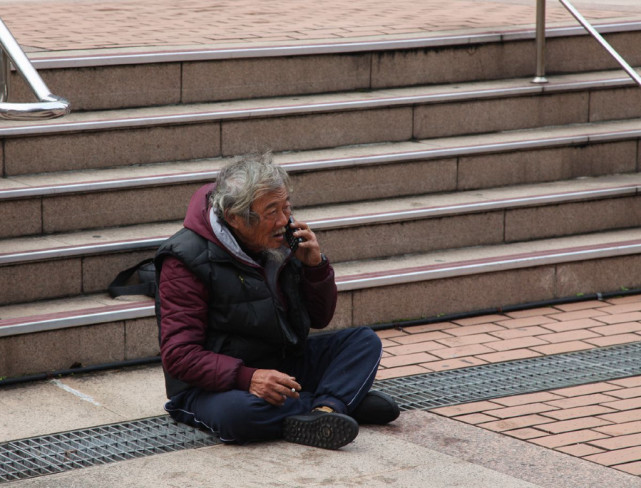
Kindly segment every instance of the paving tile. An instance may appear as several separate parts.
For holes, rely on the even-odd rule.
[[[463,327],[459,327],[455,329],[448,329],[447,333],[457,337],[480,334],[497,332],[506,330],[505,328],[500,326],[493,323],[487,323],[489,324],[469,325]]]
[[[558,309],[553,307],[544,307],[542,308],[535,308],[506,313],[505,315],[509,317],[514,319],[521,318],[525,318],[535,316],[542,316],[559,313]]]
[[[583,340],[588,343],[594,345],[598,347],[605,347],[615,345],[631,343],[638,342],[641,337],[640,335],[630,334],[622,334],[620,335],[616,335],[591,339],[587,338]]]
[[[413,344],[423,342],[435,341],[441,339],[452,339],[452,335],[438,331],[428,332],[417,334],[408,334],[401,336],[396,337],[392,340],[400,344]]]
[[[599,316],[598,320],[608,324],[614,324],[626,322],[637,321],[641,321],[641,312],[630,312],[628,313],[622,313],[610,315]]]
[[[529,415],[491,422],[479,424],[480,427],[497,432],[502,432],[511,430],[520,429],[527,427],[537,426],[549,420],[545,417],[535,414],[533,415]]]
[[[589,349],[594,348],[594,346],[580,341],[571,341],[562,343],[545,345],[541,346],[536,346],[532,347],[533,350],[541,353],[546,355],[559,354]]]
[[[492,400],[494,402],[506,406],[513,406],[522,405],[530,403],[547,402],[562,398],[559,396],[550,392],[537,392],[533,393],[511,396]]]
[[[616,401],[616,398],[611,396],[600,393],[596,393],[594,394],[584,395],[573,397],[557,400],[549,401],[549,404],[558,408],[572,408],[589,405],[601,404]]]
[[[502,406],[489,401],[479,401],[481,402],[476,402],[458,405],[442,407],[431,409],[430,412],[447,417],[451,417],[468,414],[488,411],[502,408]]]
[[[556,450],[577,457],[582,457],[603,452],[605,451],[591,445],[579,443],[577,444],[556,448]]]
[[[420,343],[405,345],[391,346],[386,348],[386,351],[392,354],[397,356],[416,353],[421,352],[426,352],[430,351],[434,349],[441,349],[444,347],[442,345],[435,342],[420,342]]]
[[[538,336],[550,333],[550,330],[540,326],[531,326],[533,327],[528,327],[491,332],[491,335],[504,340],[514,339],[516,338],[532,336]]]
[[[480,324],[485,324],[494,322],[498,320],[504,320],[506,316],[502,315],[485,315],[481,316],[473,317],[452,321],[452,322],[467,327]]]
[[[610,414],[599,415],[599,417],[612,422],[620,424],[630,422],[641,420],[641,409],[635,409],[633,410],[629,410],[621,411]]]
[[[607,306],[600,307],[599,310],[609,314],[615,314],[631,312],[637,311],[641,311],[641,301],[637,299],[630,303],[625,303]]]
[[[556,434],[598,427],[610,424],[608,421],[595,417],[583,417],[583,418],[561,421],[550,423],[537,425],[537,428],[551,433]]]
[[[483,423],[496,420],[496,418],[483,413],[472,413],[474,414],[465,415],[454,417],[455,420],[475,425],[481,423]]]
[[[463,368],[485,364],[488,363],[477,357],[469,356],[470,357],[459,358],[455,358],[444,360],[423,363],[420,365],[432,371],[442,371]]]
[[[385,339],[392,338],[405,335],[406,333],[400,330],[396,329],[385,329],[387,330],[382,330],[376,331],[377,336],[382,339]]]
[[[548,342],[538,337],[522,337],[518,338],[499,341],[489,342],[488,341],[485,345],[497,351],[505,351],[517,349],[525,349],[529,348],[533,346],[538,346],[548,344]]]
[[[421,374],[429,372],[428,370],[422,367],[415,365],[407,366],[393,368],[381,369],[377,372],[376,379],[381,380]]]
[[[485,334],[474,334],[472,335],[467,335],[456,337],[448,336],[447,338],[439,339],[434,339],[439,343],[445,346],[450,347],[456,347],[474,344],[480,344],[497,341],[496,338],[491,335]]]
[[[559,304],[554,307],[565,312],[571,312],[580,310],[591,309],[598,309],[604,306],[608,302],[604,302],[596,300],[588,300],[584,301],[580,301],[571,303],[563,304]]]
[[[557,408],[543,403],[529,403],[527,404],[514,406],[500,409],[492,410],[492,416],[502,419],[510,418],[532,414],[541,413],[547,413]]]
[[[620,410],[630,410],[634,409],[641,408],[641,397],[636,397],[638,398],[633,398],[622,400],[612,402],[602,403],[602,405],[613,409]]]
[[[584,459],[603,465],[610,466],[617,464],[622,464],[641,460],[641,446],[636,446],[630,448],[617,450],[593,455],[585,457]]]
[[[583,329],[581,330],[575,330],[563,332],[558,332],[553,334],[549,334],[541,335],[537,336],[538,339],[551,343],[557,343],[575,341],[579,341],[598,337],[602,337],[598,333]]]
[[[561,321],[553,323],[545,324],[545,327],[552,330],[556,332],[560,332],[572,330],[585,329],[602,326],[605,324],[603,323],[591,318],[583,318],[575,320]]]
[[[595,440],[590,442],[591,444],[606,450],[613,450],[631,447],[636,446],[641,446],[641,432],[636,434],[617,436],[612,438]]]
[[[634,377],[624,378],[620,379],[610,380],[609,383],[623,387],[628,387],[630,388],[634,387],[641,386],[641,376],[636,376]]]
[[[600,439],[608,437],[607,435],[590,429],[585,429],[572,432],[568,432],[554,435],[548,435],[544,437],[541,437],[531,441],[532,442],[545,447],[554,448]]]
[[[449,329],[457,329],[461,327],[456,324],[449,322],[438,322],[436,323],[428,324],[406,327],[402,328],[402,332],[408,334],[417,334],[425,332],[429,332],[447,330],[449,334]]]
[[[423,352],[423,353],[410,354],[406,355],[396,356],[392,356],[385,358],[381,359],[380,365],[385,368],[394,368],[399,366],[403,366],[415,364],[436,360],[437,358],[428,354]]]
[[[612,325],[607,325],[594,327],[589,330],[593,330],[592,331],[604,336],[617,335],[632,332],[641,332],[641,322],[634,321],[632,322],[624,322]]]
[[[570,312],[565,312],[553,315],[549,315],[549,318],[561,322],[571,322],[577,320],[599,317],[608,315],[598,309],[590,308],[586,308],[588,309],[577,310]]]
[[[566,420],[583,417],[598,416],[603,419],[602,415],[608,413],[614,412],[614,410],[600,405],[592,405],[588,406],[565,409],[562,409],[545,412],[546,416],[559,420]]]
[[[504,434],[523,440],[527,440],[536,438],[544,436],[547,436],[547,433],[541,431],[534,428],[528,428],[517,429],[503,432]]]
[[[641,296],[637,294],[638,295],[632,295],[624,296],[613,298],[609,298],[606,302],[613,305],[617,305],[624,304],[641,302]]]
[[[612,436],[627,435],[641,432],[641,421],[634,421],[636,422],[618,423],[594,428],[595,431],[603,433]]]
[[[641,474],[641,461],[637,461],[637,462],[615,465],[615,468],[622,471],[626,472],[630,474],[640,476]]]
[[[599,383],[595,383],[552,390],[550,391],[551,393],[565,397],[574,397],[587,395],[595,393],[599,393],[619,389],[619,386],[604,382]]]
[[[623,399],[627,399],[635,397],[641,397],[641,386],[638,387],[624,388],[617,390],[608,392],[608,394],[615,397]]]
[[[381,341],[382,347],[386,350],[390,349],[392,347],[399,345],[399,344],[392,339],[382,339]]]
[[[482,360],[491,363],[495,363],[509,361],[513,361],[522,359],[526,359],[541,356],[541,354],[535,351],[528,349],[518,349],[514,350],[478,355],[477,357]]]
[[[472,345],[448,348],[445,348],[430,350],[430,353],[443,359],[448,359],[469,356],[474,356],[492,352],[493,350],[483,345],[477,344]]]
[[[531,326],[554,323],[558,321],[553,318],[546,316],[538,315],[534,316],[516,319],[497,321],[497,325],[512,329],[513,328],[521,328]]]

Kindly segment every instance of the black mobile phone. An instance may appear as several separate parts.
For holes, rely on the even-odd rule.
[[[292,234],[296,231],[290,226],[294,221],[291,215],[286,226],[285,235],[286,239],[291,250],[295,252],[299,244],[299,243],[303,242],[303,238],[299,237],[296,237]]]

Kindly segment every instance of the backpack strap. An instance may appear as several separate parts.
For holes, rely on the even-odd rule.
[[[154,297],[156,291],[155,274],[153,258],[148,258],[131,267],[120,272],[113,281],[109,284],[108,289],[109,294],[113,298],[123,295],[144,295]],[[137,271],[140,282],[136,284],[132,284],[128,285],[127,283]]]

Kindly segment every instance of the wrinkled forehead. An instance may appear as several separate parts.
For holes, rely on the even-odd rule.
[[[290,201],[290,197],[287,188],[284,186],[274,190],[269,190],[262,193],[255,198],[251,206],[253,211],[259,212],[288,205]]]

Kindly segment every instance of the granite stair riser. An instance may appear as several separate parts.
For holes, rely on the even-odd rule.
[[[407,49],[382,50],[369,52],[299,55],[176,62],[150,62],[146,64],[117,64],[106,66],[39,68],[41,75],[53,92],[72,100],[72,110],[98,110],[171,104],[204,102],[354,90],[363,90],[427,84],[450,83],[530,76],[534,74],[535,47],[533,39],[489,42],[472,38],[469,43]],[[587,35],[562,37],[549,37],[547,44],[547,70],[549,74],[612,69],[619,68],[601,47]],[[641,32],[606,33],[607,39],[632,66],[641,65],[641,55],[635,47],[641,42]],[[29,100],[30,94],[18,75],[14,75],[12,100]],[[46,65],[48,61],[44,57],[39,64]]]
[[[346,226],[325,226],[315,231],[324,251],[336,262],[377,259],[399,255],[468,247],[494,245],[630,228],[641,227],[641,195],[632,196],[562,203],[532,207],[498,209],[484,212],[457,212],[450,215],[419,219],[409,216],[396,222],[382,221]],[[107,286],[119,271],[135,264],[145,258],[153,256],[155,245],[142,250],[139,246],[128,250],[96,254],[84,251],[62,258],[52,258],[45,260],[24,260],[0,266],[0,305],[18,303],[107,291]]]
[[[334,329],[379,323],[400,322],[451,313],[471,312],[536,301],[594,293],[641,287],[641,279],[637,271],[641,265],[641,255],[619,257],[456,277],[344,292],[340,292],[336,314],[329,328]],[[158,352],[156,321],[151,312],[149,317],[41,332],[0,337],[0,376],[12,377],[83,366],[156,356]]]
[[[214,114],[209,122],[189,124],[123,128],[118,130],[88,130],[77,132],[2,138],[3,174],[9,176],[48,172],[94,169],[235,155],[267,151],[299,151],[371,143],[396,142],[523,129],[611,120],[627,120],[641,117],[641,91],[620,88],[587,91],[487,99],[477,99],[448,103],[418,103],[411,105],[316,113],[269,116],[249,115],[244,118],[218,120]]]
[[[639,140],[633,139],[606,143],[596,143],[579,146],[565,146],[489,154],[465,155],[444,159],[430,159],[374,165],[355,165],[307,171],[292,171],[294,191],[293,200],[296,207],[304,207],[434,193],[462,191],[523,184],[539,183],[583,177],[637,172],[639,167]],[[95,190],[76,193],[0,199],[0,214],[3,224],[0,230],[0,238],[48,234],[86,229],[182,219],[191,194],[201,185],[211,181],[211,177],[205,177],[200,182],[167,186],[133,187],[107,191]]]
[[[389,218],[347,225],[332,220],[329,205],[390,202],[392,198],[448,197],[460,192],[506,191],[506,201],[523,197],[509,187],[611,175],[633,175],[640,170],[641,144],[634,120],[641,117],[641,96],[599,45],[585,35],[548,38],[547,74],[583,73],[582,77],[564,76],[544,87],[531,84],[535,45],[532,36],[510,33],[502,40],[467,39],[458,45],[298,55],[156,62],[150,56],[143,64],[65,66],[41,54],[41,74],[53,92],[72,100],[71,117],[39,124],[0,122],[0,172],[6,178],[5,195],[0,190],[0,237],[4,255],[16,254],[0,266],[0,330],[0,378],[158,355],[157,333],[151,298],[135,297],[108,298],[106,287],[119,271],[153,254],[159,241],[179,226],[192,192],[213,177],[223,157],[272,149],[281,164],[291,165],[297,215],[315,214],[319,241],[335,265],[339,282],[339,302],[331,329],[417,319],[576,295],[640,287],[641,200],[631,182],[616,183],[626,192],[491,207]],[[53,187],[96,175],[97,183],[130,176],[103,176],[131,168],[133,184],[60,193]],[[641,31],[605,35],[633,66],[641,66]],[[146,184],[139,177],[172,166],[168,174],[183,173],[178,167],[210,163],[206,176]],[[511,146],[520,129],[546,128],[547,145]],[[124,240],[99,237],[162,227],[164,233]],[[479,147],[466,151],[445,138],[468,135]],[[355,157],[354,164],[322,165],[331,148],[339,148],[327,160]],[[21,80],[15,80],[12,99],[30,98]],[[58,240],[61,247],[47,257],[42,243]],[[8,194],[14,188],[26,189],[33,180],[41,191]],[[384,144],[390,147],[389,161],[377,159]],[[415,147],[424,154],[412,161],[405,156]],[[375,151],[364,156],[362,144],[377,144]],[[490,149],[500,135],[507,142]]]

